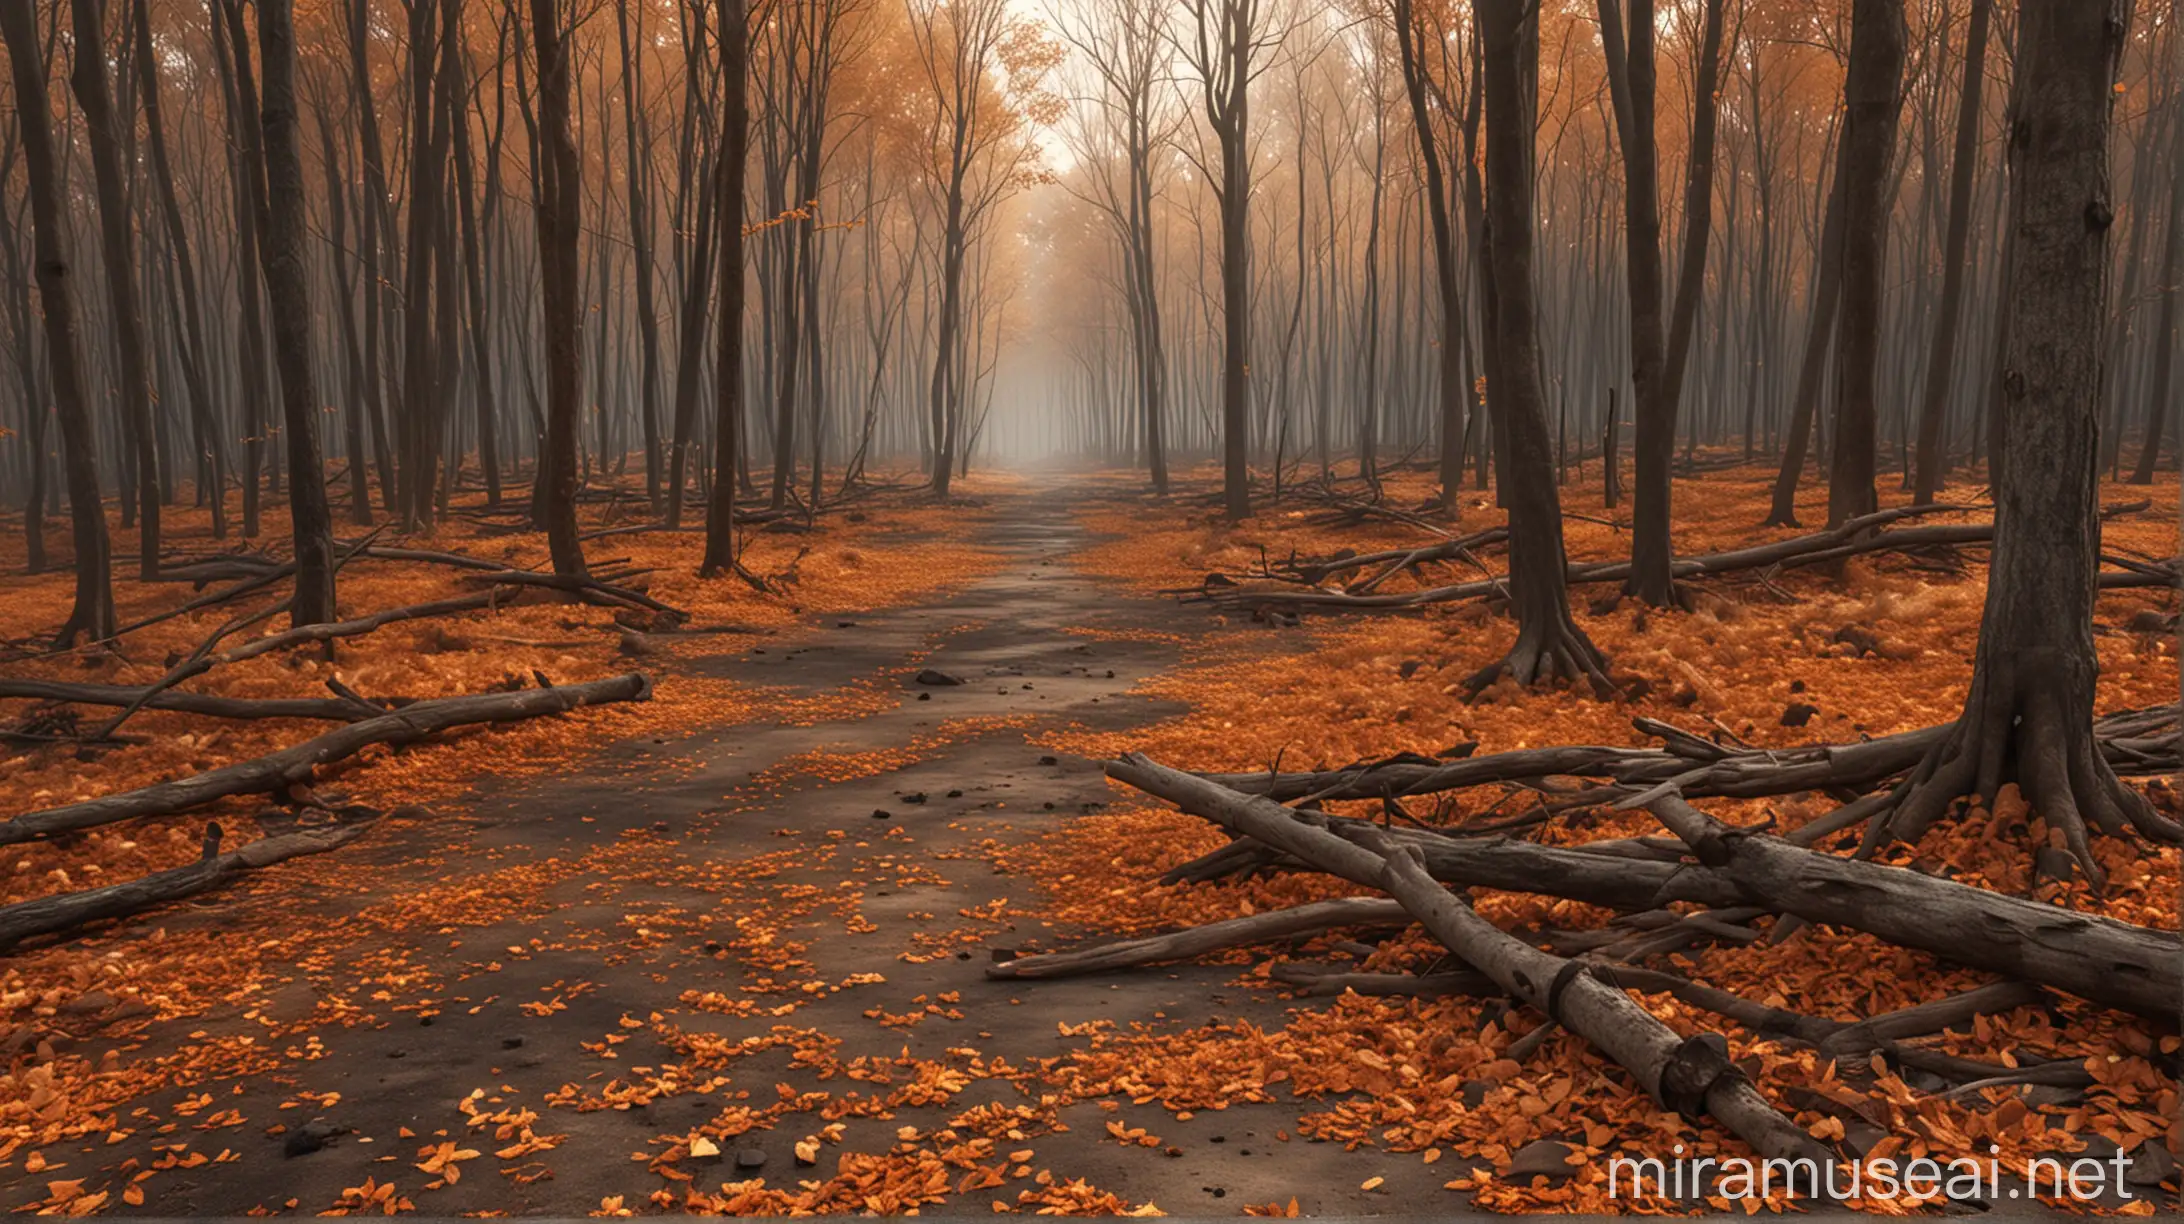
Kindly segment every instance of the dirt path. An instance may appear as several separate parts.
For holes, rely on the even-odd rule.
[[[80,1177],[118,1200],[132,1170],[152,1169],[138,1212],[170,1216],[323,1211],[370,1177],[432,1216],[486,1211],[580,1215],[615,1197],[641,1213],[653,1192],[757,1179],[776,1189],[862,1167],[883,1193],[952,1144],[929,1134],[992,1101],[1026,1116],[959,1127],[959,1141],[991,1136],[985,1159],[944,1165],[950,1198],[923,1210],[981,1213],[1071,1180],[1174,1214],[1221,1214],[1299,1194],[1307,1211],[1420,1210],[1455,1168],[1294,1140],[1292,1104],[1248,1105],[1180,1120],[1155,1105],[1090,1101],[1045,1111],[1006,1074],[1086,1045],[1060,1028],[1101,1020],[1171,1029],[1225,1018],[1278,1026],[1285,1005],[1216,966],[1037,984],[986,981],[992,949],[1066,945],[1076,934],[1041,924],[1034,881],[1002,873],[989,856],[1114,799],[1095,762],[1047,755],[1027,738],[1060,726],[1124,730],[1176,712],[1130,690],[1183,653],[1153,629],[1189,637],[1212,631],[1209,618],[1118,592],[1068,568],[1067,553],[1085,541],[1066,488],[997,502],[989,543],[1008,560],[998,573],[929,606],[838,618],[816,633],[663,667],[662,685],[691,667],[781,696],[775,719],[612,745],[558,778],[478,784],[471,802],[443,805],[437,819],[359,844],[342,866],[372,886],[322,906],[334,949],[274,991],[241,994],[226,1012],[153,1028],[131,1056],[216,1048],[267,1055],[123,1105],[115,1139],[49,1148],[42,1173],[11,1161],[10,1206],[46,1199],[48,1180]],[[218,922],[237,897],[163,919],[171,927]],[[812,1167],[798,1167],[794,1145],[837,1121]],[[444,1141],[463,1153],[452,1184],[428,1155]],[[953,1193],[977,1168],[1003,1169],[1003,1185]],[[1117,1141],[1108,1122],[1160,1136],[1156,1146]],[[959,687],[917,685],[926,666],[963,678]],[[688,1152],[699,1133],[716,1137],[718,1157]]]

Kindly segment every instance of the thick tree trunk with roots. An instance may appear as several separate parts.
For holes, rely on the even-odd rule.
[[[1571,618],[1567,601],[1566,563],[1552,442],[1545,420],[1533,271],[1533,107],[1538,51],[1537,12],[1522,0],[1473,0],[1484,45],[1487,182],[1485,194],[1487,271],[1486,309],[1489,400],[1500,405],[1494,425],[1504,440],[1501,484],[1508,511],[1510,543],[1510,599],[1520,632],[1508,656],[1470,679],[1474,694],[1507,673],[1524,686],[1543,680],[1590,678],[1598,690],[1606,688],[1605,657]]]
[[[2107,234],[2112,218],[2107,150],[2114,69],[2125,29],[2119,1],[2047,0],[2021,10],[2017,92],[2010,135],[2012,263],[2003,323],[2008,336],[2002,373],[1995,546],[1971,689],[1962,717],[1901,788],[1895,811],[1869,828],[1868,848],[1890,838],[1915,841],[1956,798],[1969,793],[1992,799],[2002,785],[2014,782],[2050,830],[2059,830],[2090,881],[2102,882],[2088,844],[2088,827],[2179,840],[2184,830],[2157,814],[2143,796],[2120,781],[2097,750],[2092,730],[2097,660],[2092,632],[2100,526],[2097,495]]]

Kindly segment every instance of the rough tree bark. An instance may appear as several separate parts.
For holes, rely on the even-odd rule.
[[[547,428],[539,487],[540,507],[555,574],[566,577],[583,576],[587,572],[576,521],[578,420],[581,386],[578,303],[578,257],[581,216],[580,169],[570,126],[571,65],[557,0],[532,0],[532,32],[538,78],[540,149],[537,171],[540,182],[536,222],[542,281],[542,304],[547,352]]]
[[[1900,108],[1905,38],[1902,0],[1856,0],[1852,13],[1852,40],[1845,86],[1841,311],[1836,344],[1836,412],[1829,495],[1829,526],[1876,510],[1876,403],[1886,260],[1891,212],[1891,160]]]
[[[742,365],[745,248],[743,222],[748,140],[748,24],[745,0],[716,0],[722,81],[722,145],[719,168],[719,227],[716,388],[715,475],[708,511],[703,571],[710,574],[739,566],[739,551],[733,522],[742,427]]]
[[[2178,346],[2184,342],[2177,332],[2180,280],[2184,280],[2184,117],[2173,123],[2171,158],[2173,180],[2159,294],[2161,302],[2154,338],[2155,359],[2147,394],[2146,419],[2140,453],[2129,483],[2151,484],[2170,418],[2177,410],[2172,394]],[[2172,34],[2171,39],[2184,55],[2184,39]]]
[[[1572,619],[1568,605],[1562,519],[1553,472],[1554,457],[1545,418],[1533,274],[1534,178],[1534,111],[1539,47],[1537,8],[1523,0],[1472,0],[1482,48],[1484,102],[1487,115],[1485,215],[1487,356],[1490,402],[1499,404],[1494,428],[1503,439],[1501,481],[1508,507],[1510,542],[1510,599],[1520,632],[1508,656],[1471,679],[1474,693],[1506,673],[1524,686],[1543,680],[1590,678],[1598,689],[1606,687],[1604,656]]]
[[[206,378],[208,366],[199,284],[165,139],[158,73],[151,36],[147,0],[136,0],[132,14],[135,65],[152,171],[179,288],[182,316],[177,345],[192,417],[204,451],[205,468],[202,476],[211,487],[199,489],[201,499],[209,499],[213,538],[224,539],[228,533],[225,509],[226,455]]]
[[[318,401],[309,339],[313,312],[305,269],[306,205],[295,82],[296,54],[292,0],[258,0],[258,31],[261,61],[261,137],[267,184],[267,226],[260,252],[272,313],[272,341],[281,390],[283,427],[290,475],[289,500],[296,569],[290,619],[296,627],[335,620],[334,559],[331,524],[318,431]]]
[[[138,294],[130,188],[123,163],[122,127],[134,128],[134,115],[116,115],[107,70],[103,0],[72,0],[74,49],[71,85],[83,114],[94,173],[101,257],[118,361],[118,398],[128,442],[134,456],[134,505],[139,523],[139,577],[148,581],[158,578],[160,542],[160,458],[153,418],[148,346]]]
[[[54,405],[62,438],[65,481],[70,502],[75,572],[74,604],[56,639],[66,646],[82,635],[99,641],[113,635],[116,624],[110,576],[110,544],[98,480],[96,433],[90,417],[73,284],[75,269],[69,254],[60,185],[60,168],[49,119],[52,112],[33,4],[0,3],[0,39],[6,42],[24,151],[27,190],[33,219],[34,275],[42,308]]]
[[[1957,124],[1954,141],[1943,267],[1944,279],[1920,412],[1914,495],[1915,504],[1931,504],[1941,487],[1946,460],[1943,432],[1953,380],[1966,273],[1966,258],[1979,150],[1985,54],[1993,5],[1992,0],[1973,0],[1969,16]]]
[[[2092,729],[2097,661],[2092,628],[2100,534],[2097,430],[2100,411],[2108,233],[2113,218],[2107,153],[2114,74],[2124,37],[2123,0],[2038,0],[2022,7],[2009,144],[2011,245],[1996,487],[1996,541],[1969,697],[1961,718],[1902,786],[1894,811],[1868,825],[1868,846],[1888,838],[1915,841],[1955,799],[1968,793],[1992,799],[2003,784],[2015,783],[2050,829],[2059,830],[2090,882],[2103,881],[2089,846],[2088,825],[2116,834],[2130,827],[2172,841],[2184,833],[2120,780],[2096,750]]]
[[[1453,517],[1458,512],[1463,455],[1465,382],[1461,367],[1464,321],[1462,303],[1461,270],[1457,262],[1447,179],[1428,101],[1425,58],[1426,30],[1415,13],[1412,0],[1393,0],[1401,69],[1419,146],[1421,170],[1434,249],[1440,316],[1438,403],[1440,500],[1443,511]]]

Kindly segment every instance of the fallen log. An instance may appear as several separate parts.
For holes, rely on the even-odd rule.
[[[2063,990],[2098,1003],[2171,1021],[2184,991],[2184,941],[2179,935],[2011,897],[1911,871],[1804,850],[1752,830],[1729,829],[1667,793],[1639,797],[1699,856],[1700,864],[1670,863],[1600,852],[1491,841],[1482,845],[1421,830],[1380,830],[1369,822],[1296,811],[1130,754],[1108,765],[1108,774],[1311,866],[1372,888],[1380,885],[1353,856],[1344,863],[1329,858],[1327,849],[1374,837],[1418,848],[1430,875],[1444,883],[1559,896],[1636,913],[1684,899],[1717,908],[1751,906],[1858,931],[1962,965]],[[1623,842],[1616,849],[1650,849]]]
[[[1743,894],[1728,882],[1670,861],[1621,857],[1610,853],[1544,846],[1502,838],[1451,838],[1420,829],[1391,829],[1383,835],[1394,841],[1419,847],[1431,875],[1445,883],[1560,896],[1623,911],[1657,910],[1674,901],[1692,901],[1716,907],[1746,904]],[[1332,870],[1311,848],[1323,846],[1330,835],[1341,846],[1380,830],[1367,822],[1320,813],[1294,811],[1264,797],[1244,795],[1197,776],[1162,766],[1137,753],[1106,764],[1108,775],[1323,871]],[[1377,888],[1374,877],[1345,876],[1356,883]]]
[[[579,684],[419,701],[405,708],[333,729],[291,748],[182,779],[0,820],[0,845],[14,844],[65,831],[93,827],[145,816],[170,815],[204,803],[239,794],[279,792],[307,781],[316,768],[351,756],[373,744],[404,745],[457,726],[518,721],[567,711],[589,704],[648,700],[652,686],[644,673],[633,673]]]
[[[339,698],[286,698],[248,699],[175,691],[147,695],[143,687],[100,684],[0,679],[0,699],[32,699],[118,707],[140,705],[144,708],[242,720],[290,718],[353,722],[375,715],[359,709],[352,702]]]
[[[1318,933],[1338,927],[1408,925],[1411,919],[1398,903],[1377,898],[1344,898],[1226,920],[1154,936],[1125,940],[1083,949],[1035,955],[988,966],[986,976],[992,979],[1050,979],[1185,959],[1212,951]]]
[[[1289,962],[1270,963],[1268,977],[1295,986],[1297,995],[1309,997],[1337,996],[1347,992],[1373,997],[1410,997],[1423,999],[1500,995],[1502,989],[1491,979],[1474,970],[1437,971],[1421,974],[1330,971]]]
[[[0,907],[0,953],[10,952],[27,939],[68,931],[102,920],[128,916],[169,902],[225,886],[243,874],[295,857],[324,852],[342,846],[362,835],[379,813],[363,808],[343,822],[312,827],[255,840],[231,852],[209,853],[197,862],[107,886],[57,895]],[[217,847],[218,825],[212,825],[207,834],[208,847]]]
[[[1568,960],[1531,946],[1488,923],[1428,874],[1422,857],[1411,847],[1390,845],[1380,860],[1380,884],[1455,955],[1570,1032],[1579,1035],[1625,1069],[1658,1104],[1688,1118],[1709,1115],[1766,1159],[1810,1163],[1805,1193],[1824,1193],[1822,1174],[1832,1154],[1769,1102],[1730,1057],[1726,1041],[1714,1033],[1683,1039],[1618,986],[1594,976],[1583,962]]]
[[[1805,850],[1758,831],[1725,825],[1670,792],[1646,797],[1645,806],[1688,846],[1704,868],[1743,893],[1747,901],[1811,921],[1868,932],[1888,942],[1928,952],[1959,964],[2054,987],[2101,1004],[2174,1022],[2184,990],[2184,941],[2176,934],[1991,892],[1913,871]]]

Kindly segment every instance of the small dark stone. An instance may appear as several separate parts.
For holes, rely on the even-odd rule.
[[[736,1153],[735,1162],[736,1168],[746,1170],[761,1168],[766,1163],[767,1154],[763,1149],[755,1148],[743,1148]]]
[[[662,820],[654,822],[652,827],[655,832],[666,833],[670,831],[671,827],[668,821]]]
[[[1052,766],[1058,764],[1058,758],[1053,755],[1042,755],[1039,759],[1038,763],[1043,766]]]
[[[1043,808],[1050,811],[1055,809],[1055,805],[1053,802],[1049,801],[1043,804]]]
[[[2138,633],[2161,633],[2169,631],[2173,628],[2171,615],[2152,609],[2142,609],[2134,614],[2128,623],[2130,631]]]
[[[400,1059],[406,1057],[406,1050],[398,1048],[387,1051],[386,1057],[393,1059]]]
[[[1115,673],[1112,669],[1105,671],[1105,678],[1111,679],[1115,678]]]
[[[871,814],[871,818],[877,820],[887,820],[892,818],[892,813],[884,809],[874,809]]]
[[[2173,1154],[2158,1140],[2149,1137],[2136,1149],[2125,1173],[2125,1180],[2133,1185],[2142,1186],[2157,1185],[2176,1176],[2178,1171],[2178,1164]]]
[[[936,669],[927,668],[918,672],[914,678],[914,682],[920,685],[931,687],[950,687],[964,685],[964,679]]]
[[[1840,627],[1832,637],[1833,643],[1851,645],[1858,656],[1878,654],[1882,641],[1872,630],[1862,625],[1851,624]]]
[[[1801,702],[1794,702],[1786,708],[1781,717],[1780,725],[1787,727],[1802,727],[1808,724],[1813,716],[1821,711],[1816,706]]]
[[[1012,949],[996,947],[990,950],[991,960],[995,963],[1005,963],[1017,959],[1018,953]]]
[[[917,696],[917,701],[930,701],[932,696],[929,692],[920,692]]]
[[[956,954],[957,960],[967,961],[971,959],[971,953],[966,950],[959,950]]]
[[[1211,1137],[1210,1142],[1218,1144],[1225,1143],[1225,1135],[1218,1135]]]
[[[901,796],[902,802],[913,805],[924,804],[928,798],[924,792],[912,792]]]
[[[703,944],[704,951],[710,954],[716,954],[723,951],[723,945],[716,940],[708,939]]]
[[[519,1034],[502,1038],[502,1048],[511,1050],[523,1047],[526,1039]]]
[[[324,1149],[332,1138],[347,1129],[315,1118],[286,1135],[283,1146],[284,1157],[294,1158],[310,1154]]]
[[[960,789],[951,789],[946,793],[946,797],[951,798],[957,798],[962,797],[963,793]]]
[[[1170,1158],[1180,1158],[1184,1153],[1180,1147],[1170,1146],[1164,1149],[1164,1155]]]
[[[1398,668],[1399,677],[1403,679],[1409,679],[1419,670],[1422,664],[1419,660],[1412,659],[1403,661]]]
[[[1226,1190],[1220,1187],[1209,1187],[1205,1189],[1211,1196],[1217,1199],[1225,1198]]]
[[[1808,690],[1806,684],[1802,679],[1793,679],[1790,684],[1789,689],[1792,694],[1801,694]]]
[[[434,1023],[434,1018],[430,1016],[425,1016],[420,1018],[419,1024],[423,1027],[431,1027]]]
[[[1509,1171],[1511,1177],[1523,1179],[1541,1176],[1554,1180],[1568,1179],[1575,1170],[1566,1162],[1573,1150],[1568,1144],[1552,1139],[1539,1139],[1526,1144],[1514,1153]]]

